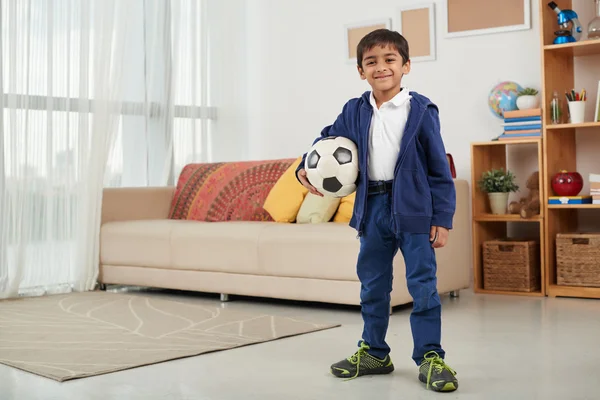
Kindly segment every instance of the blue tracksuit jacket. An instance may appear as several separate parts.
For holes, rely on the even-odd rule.
[[[399,155],[395,170],[392,194],[392,211],[395,233],[429,233],[431,226],[441,226],[451,230],[455,209],[456,193],[440,131],[438,107],[426,97],[415,92],[411,92],[411,108],[404,133],[402,137]],[[366,91],[361,97],[349,100],[333,124],[325,127],[312,144],[328,136],[343,136],[356,143],[358,150],[360,171],[358,180],[353,214],[350,224],[361,236],[366,209],[368,178],[368,147],[369,131],[373,109],[369,101],[370,92]],[[296,171],[296,177],[299,170],[304,168],[306,152]]]

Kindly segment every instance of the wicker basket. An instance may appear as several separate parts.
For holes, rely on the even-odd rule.
[[[531,240],[517,240],[501,239],[483,242],[483,278],[484,289],[510,291],[531,292],[540,290],[540,271],[539,242]]]
[[[600,233],[575,233],[571,234],[556,234],[557,285],[600,287]]]

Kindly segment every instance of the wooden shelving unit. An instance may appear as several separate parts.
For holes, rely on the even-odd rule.
[[[576,57],[594,55],[600,54],[600,41],[580,41],[578,42],[554,45],[556,44],[548,44],[543,45],[543,53],[550,53],[566,57]],[[541,17],[544,21],[544,26],[541,27],[542,31],[542,40],[547,39],[550,43],[554,40],[553,32],[558,29],[556,26],[556,16],[553,12],[550,14],[547,4],[548,2],[544,0],[540,2],[540,10],[543,15]],[[555,1],[561,9],[572,8],[571,1]],[[550,19],[546,18],[550,15]]]
[[[549,209],[600,209],[600,205],[596,204],[567,204],[563,205],[555,204],[551,204],[547,205],[548,210]]]
[[[600,122],[583,122],[585,123],[569,124],[564,124],[548,125],[547,124],[546,129],[551,130],[572,129],[594,128],[599,128],[600,126]]]
[[[487,193],[482,192],[477,186],[477,182],[485,171],[494,168],[511,169],[507,162],[507,150],[510,146],[531,145],[537,145],[538,170],[540,174],[540,187],[542,187],[543,149],[543,140],[535,138],[520,140],[480,142],[471,144],[472,186],[472,229],[474,272],[474,289],[476,293],[520,295],[527,296],[545,296],[544,260],[545,254],[544,216],[545,210],[541,209],[540,214],[528,219],[523,219],[518,215],[513,214],[497,215],[491,214]],[[540,275],[542,284],[539,291],[533,292],[505,291],[491,290],[484,288],[482,246],[485,241],[507,237],[509,223],[526,224],[538,224],[538,239],[540,243]],[[539,194],[543,198],[543,193]]]
[[[574,62],[577,57],[586,57],[600,55],[600,41],[583,41],[559,45],[552,44],[554,33],[557,29],[556,14],[547,7],[547,0],[539,2],[540,18],[542,77],[541,103],[542,101],[543,137],[543,197],[547,199],[554,194],[551,187],[551,178],[561,170],[577,171],[577,133],[592,132],[591,128],[600,128],[600,122],[586,122],[578,124],[563,123],[558,125],[551,125],[550,120],[549,105],[555,90],[559,93],[563,102],[563,115],[568,114],[563,93],[575,87],[575,71]],[[557,284],[556,253],[555,238],[558,233],[578,231],[578,214],[584,210],[600,209],[600,205],[550,205],[544,200],[544,209],[543,234],[545,238],[545,284],[547,295],[554,296],[600,298],[600,288],[563,286]],[[561,9],[572,9],[573,5],[571,0],[554,0]],[[595,101],[595,90],[588,94],[588,101]],[[596,63],[589,63],[593,68],[597,68]],[[588,21],[581,21],[585,28]],[[597,77],[600,79],[600,69]]]
[[[574,124],[566,122],[552,125],[549,107],[554,91],[561,96],[563,116],[569,115],[563,94],[575,87],[575,62],[578,58],[600,56],[600,40],[590,41],[584,40],[573,43],[553,45],[554,33],[557,29],[556,15],[547,5],[547,0],[539,1],[541,50],[541,100],[543,133],[541,138],[506,141],[477,142],[471,144],[472,179],[472,218],[474,274],[474,289],[476,293],[504,294],[534,296],[600,298],[600,287],[565,286],[557,284],[556,247],[555,243],[557,233],[579,232],[579,223],[591,215],[600,217],[600,205],[589,204],[577,205],[548,204],[548,198],[554,195],[551,186],[552,177],[561,170],[577,171],[577,139],[600,133],[600,122],[589,121]],[[486,290],[483,286],[482,244],[486,241],[508,236],[510,224],[532,228],[532,224],[538,224],[539,229],[541,289],[533,293],[509,291]],[[537,158],[540,174],[540,196],[541,208],[540,215],[526,220],[517,215],[494,215],[490,212],[487,194],[480,191],[476,184],[483,172],[493,168],[511,168],[507,163],[507,148],[514,146],[537,144]],[[594,85],[588,93],[588,102],[595,102],[597,83],[600,78],[600,71],[597,67],[598,63],[586,58],[576,69],[579,74],[583,68],[593,68],[597,77]],[[561,9],[573,9],[572,0],[554,0]],[[588,21],[581,20],[585,28]],[[598,225],[596,232],[600,232],[600,221]]]

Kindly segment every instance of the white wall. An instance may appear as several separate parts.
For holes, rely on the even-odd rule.
[[[210,97],[212,105],[218,108],[218,118],[211,126],[212,162],[240,160],[248,158],[248,109],[246,72],[249,67],[246,40],[247,7],[249,3],[245,0],[208,0],[208,11],[211,36],[209,40],[209,69],[211,77]]]
[[[600,55],[576,58],[574,63],[575,75],[575,82],[576,90],[586,89],[588,93],[588,100],[586,103],[585,121],[593,121],[600,78],[599,70],[598,66],[600,62]],[[585,184],[581,194],[589,193],[589,173],[600,173],[600,164],[598,152],[593,149],[600,149],[600,129],[595,128],[593,129],[580,130],[577,134],[577,169],[583,176]],[[585,0],[573,0],[573,9],[577,12],[584,29],[584,34],[582,40],[587,39],[587,25],[595,17],[595,6],[594,2]]]
[[[344,56],[344,24],[384,17],[396,18],[398,7],[405,3],[412,4],[420,0],[404,1],[381,0],[365,6],[364,0],[254,0],[247,5],[248,87],[248,129],[250,144],[248,158],[261,159],[297,156],[306,151],[325,125],[332,123],[347,100],[360,95],[369,88],[367,83],[359,79],[355,65],[346,63]],[[513,80],[524,86],[539,87],[541,66],[539,45],[538,2],[532,1],[532,29],[525,31],[459,38],[444,39],[444,0],[436,3],[437,61],[413,63],[411,74],[406,77],[402,84],[429,97],[439,106],[443,137],[448,151],[454,155],[459,178],[470,179],[470,142],[491,140],[502,132],[501,120],[493,116],[487,107],[487,96],[492,86],[503,80]],[[536,162],[526,155],[530,150],[511,155],[510,159],[519,173],[519,181],[523,184]]]
[[[582,176],[584,180],[584,186],[580,194],[584,195],[589,194],[589,173],[600,173],[600,159],[598,149],[600,149],[600,128],[577,130],[577,170]],[[588,100],[586,104],[585,120],[593,122],[600,78],[598,66],[600,62],[600,55],[575,58],[574,64],[575,74],[575,85],[577,90],[586,89],[588,93]],[[572,7],[577,12],[584,29],[583,40],[587,39],[587,25],[595,17],[595,2],[584,0],[574,0]],[[583,210],[579,215],[579,229],[583,231],[590,230],[597,230],[600,218],[596,210]]]

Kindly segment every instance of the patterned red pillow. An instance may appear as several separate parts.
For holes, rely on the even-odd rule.
[[[271,189],[282,175],[291,165],[295,159],[283,159],[279,160],[216,163],[190,164],[185,166],[179,178],[171,206],[169,218],[174,219],[196,220],[212,222],[229,221],[274,221],[268,212],[263,209],[263,205]]]
[[[452,155],[449,153],[447,153],[447,158],[449,165],[451,173],[452,178],[456,178],[457,176],[454,161]]]

